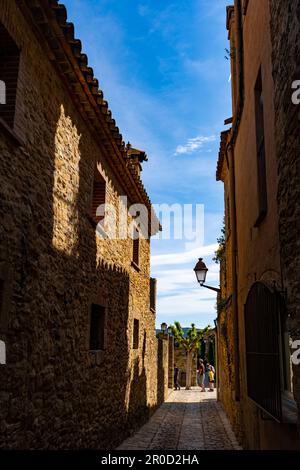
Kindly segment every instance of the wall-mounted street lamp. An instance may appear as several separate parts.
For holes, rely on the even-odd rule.
[[[204,284],[206,279],[206,274],[207,276],[208,269],[204,262],[202,258],[199,258],[199,259],[194,269],[196,276],[197,280],[199,283],[201,287],[205,287],[218,293],[220,292],[220,289],[218,288],[212,287]]]

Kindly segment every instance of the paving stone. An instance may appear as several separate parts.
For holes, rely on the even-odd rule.
[[[118,448],[118,450],[232,450],[241,450],[230,424],[221,404],[216,398],[216,392],[211,392],[201,393],[199,388],[194,387],[190,390],[182,389],[178,391],[173,391],[167,400],[161,406],[147,423],[136,433],[131,437],[124,441]]]

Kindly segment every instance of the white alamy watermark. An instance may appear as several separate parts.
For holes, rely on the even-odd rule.
[[[292,103],[295,105],[299,105],[300,103],[300,80],[294,80],[292,84],[292,89],[295,90],[292,94]]]
[[[98,206],[96,212],[96,218],[99,219],[97,226],[96,232],[99,237],[103,239],[113,239],[111,240],[142,237],[147,238],[152,234],[154,239],[172,240],[186,240],[189,249],[191,246],[203,246],[204,242],[204,204],[153,204],[153,211],[149,213],[148,208],[142,204],[134,204],[128,207],[128,203],[127,196],[120,196],[117,204],[113,204],[105,203]],[[160,223],[159,219],[164,230],[160,231]]]
[[[291,357],[291,360],[294,365],[299,365],[300,363],[300,340],[296,340],[291,343],[291,349],[294,350],[296,350],[292,353]]]
[[[6,85],[4,81],[2,80],[0,80],[0,104],[5,105],[6,103]]]

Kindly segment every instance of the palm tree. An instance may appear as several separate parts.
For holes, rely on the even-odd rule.
[[[202,339],[204,334],[208,330],[209,326],[201,330],[196,328],[195,324],[193,322],[185,337],[184,332],[179,322],[174,322],[174,326],[171,324],[172,332],[174,339],[175,343],[177,343],[179,347],[186,351],[186,388],[188,391],[191,387],[191,372],[192,358],[193,352],[198,350]]]

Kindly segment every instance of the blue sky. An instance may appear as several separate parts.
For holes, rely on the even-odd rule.
[[[158,279],[157,326],[164,322],[171,323],[178,319],[184,327],[194,322],[200,327],[211,324],[216,316],[214,292],[197,286],[193,270],[198,257],[202,255],[209,269],[207,283],[218,286],[218,267],[212,261],[216,240],[220,234],[223,215],[223,185],[215,181],[216,164],[219,146],[219,134],[224,128],[224,119],[231,117],[229,63],[225,58],[225,49],[228,45],[225,23],[228,0],[65,0],[69,21],[75,22],[75,35],[82,40],[83,47],[107,100],[125,141],[147,152],[149,161],[144,163],[142,177],[153,204],[204,204],[204,243],[190,243],[188,239],[174,240],[153,239],[152,244],[152,275]]]

